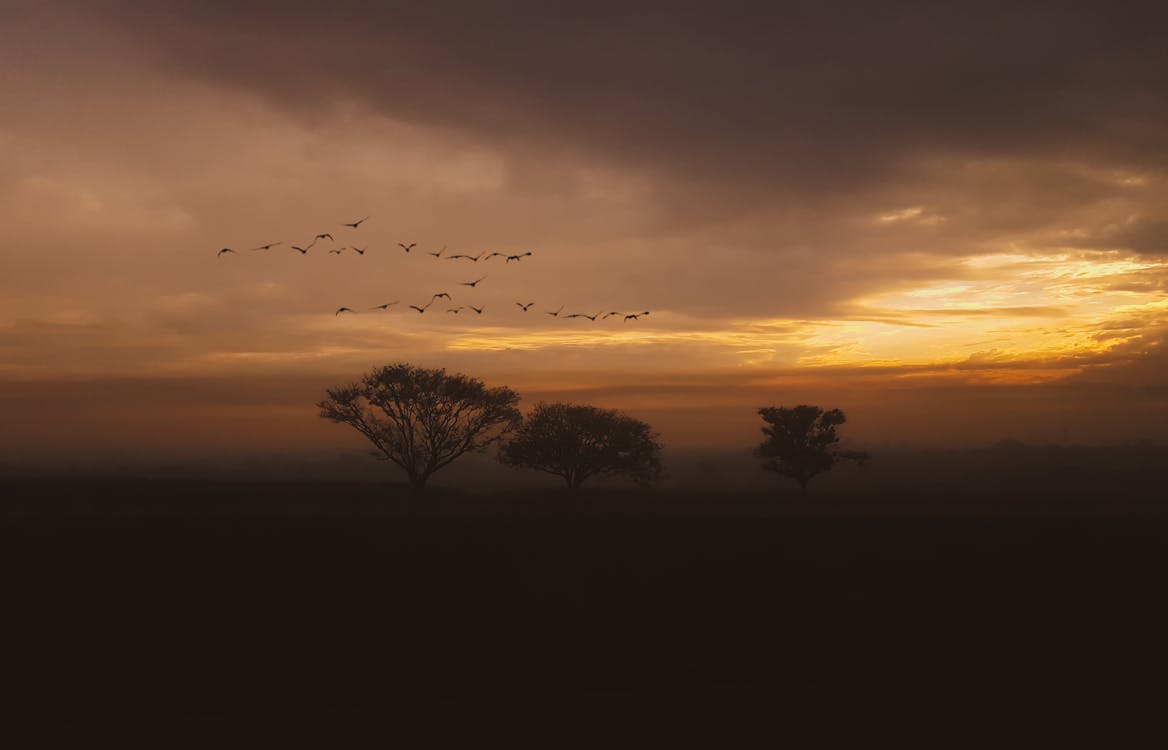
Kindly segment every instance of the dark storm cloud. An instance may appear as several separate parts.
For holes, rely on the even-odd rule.
[[[311,117],[340,99],[361,101],[393,117],[484,134],[503,144],[584,150],[595,159],[639,166],[664,175],[717,183],[724,194],[757,195],[760,186],[804,192],[858,189],[897,174],[912,157],[934,153],[981,155],[1042,154],[1160,169],[1166,164],[1168,50],[1161,35],[1163,13],[1105,4],[963,3],[946,8],[930,3],[840,3],[694,6],[674,3],[433,3],[400,5],[368,2],[115,2],[102,5],[104,18],[130,33],[135,46],[158,63],[203,79],[252,91]]]
[[[1168,255],[1168,220],[1156,219],[1137,219],[1118,226],[1108,226],[1096,235],[1084,239],[1079,245],[1090,247],[1105,247],[1120,250],[1125,250],[1147,255]]]

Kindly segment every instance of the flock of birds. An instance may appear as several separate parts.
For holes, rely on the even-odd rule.
[[[467,260],[474,263],[490,261],[494,257],[503,258],[505,263],[518,262],[534,254],[530,251],[511,253],[482,251],[476,255],[460,254],[446,254],[446,246],[436,251],[427,251],[428,255],[441,259],[454,260]],[[565,306],[561,305],[557,310],[544,312],[549,316],[568,319],[604,320],[616,316],[627,322],[649,315],[649,311],[630,313],[602,310],[592,314],[582,313],[562,314]],[[319,242],[326,240],[334,245],[336,241],[331,232],[322,232],[305,245],[287,245],[291,249],[305,256]],[[410,304],[406,306],[423,315],[439,298],[453,303],[451,295],[445,292],[434,293],[425,304]],[[327,252],[331,255],[340,255],[348,250],[362,256],[366,255],[369,246],[359,247],[355,245],[332,247]],[[486,306],[469,305],[448,306],[446,313],[456,315],[468,310],[482,316]],[[367,308],[367,311],[378,311],[387,312],[400,302],[396,300]],[[490,274],[484,274],[478,278],[458,284],[475,290]],[[285,244],[281,242],[273,242],[252,248],[251,251],[270,251]],[[368,220],[367,216],[356,221],[344,223],[340,225],[357,231]],[[398,246],[408,254],[417,247],[417,242],[407,243],[398,242]],[[347,313],[354,315],[357,311],[350,307],[343,306],[336,309],[334,317]],[[514,302],[525,314],[534,306],[535,302]],[[218,259],[228,254],[238,254],[236,250],[225,246],[217,252]]]

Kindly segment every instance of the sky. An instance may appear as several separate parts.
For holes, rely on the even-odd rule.
[[[1000,439],[1097,442],[1168,438],[1168,57],[1161,9],[1103,3],[796,3],[792,4],[376,2],[34,2],[0,0],[7,21],[0,61],[0,326],[0,448],[11,460],[359,449],[359,438],[316,417],[323,390],[395,360],[465,372],[520,391],[527,405],[556,398],[622,408],[651,420],[670,446],[745,445],[758,440],[757,406],[809,402],[846,409],[849,434],[862,444],[975,444]],[[441,290],[484,313],[408,310]],[[517,263],[436,259],[425,253],[533,252]],[[650,312],[639,320],[550,317],[562,305],[563,313]],[[302,256],[289,248],[325,231],[336,235]],[[366,254],[326,252],[356,243]],[[357,231],[340,225],[369,216]]]

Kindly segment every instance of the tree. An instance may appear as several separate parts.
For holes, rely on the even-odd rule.
[[[570,490],[577,490],[585,480],[595,476],[626,476],[639,483],[649,483],[657,479],[661,472],[660,452],[662,447],[649,425],[619,411],[602,409],[592,406],[561,403],[541,403],[528,415],[512,438],[502,445],[498,459],[506,465],[533,469],[562,477]]]
[[[866,452],[840,450],[836,428],[846,422],[845,414],[839,409],[825,410],[817,406],[799,405],[793,408],[773,407],[759,408],[758,413],[767,424],[761,430],[768,438],[754,451],[757,456],[766,460],[761,468],[795,479],[805,496],[808,481],[815,476],[829,470],[840,461],[851,460],[862,465],[870,456]]]
[[[412,488],[420,493],[432,475],[466,453],[480,451],[500,439],[522,420],[516,406],[520,397],[507,387],[487,388],[481,381],[462,374],[449,375],[442,369],[424,369],[400,363],[373,370],[357,383],[328,391],[328,398],[318,403],[321,417],[353,427],[373,444],[375,457],[394,463],[405,472]]]

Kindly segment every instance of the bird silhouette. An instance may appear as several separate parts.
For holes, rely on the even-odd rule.
[[[534,302],[530,302],[525,304],[517,302],[515,304],[522,308],[523,312],[527,312],[529,308],[535,304]]]
[[[313,243],[318,240],[327,238],[331,241],[335,241],[333,237],[330,233],[323,233],[315,236]]]
[[[476,307],[472,305],[473,306],[469,306],[469,309],[471,309],[477,314],[481,315],[486,307]]]
[[[638,320],[642,316],[649,315],[648,310],[643,312],[634,314],[628,314],[624,316],[624,321],[626,322],[631,319],[632,320]]]
[[[363,248],[359,248],[353,245],[350,249],[363,256],[367,250],[367,246]]]
[[[549,311],[544,313],[554,317],[558,317],[560,312],[563,310],[564,306],[562,304],[561,307],[554,311]]]
[[[444,245],[441,249],[435,252],[427,253],[437,258],[441,257],[442,253],[448,248]]]
[[[590,315],[576,313],[565,316],[567,318],[586,318],[591,321],[595,321],[600,312],[599,310],[598,313]]]
[[[483,255],[482,251],[479,254],[474,256],[462,254],[458,254],[447,256],[449,260],[450,259],[468,259],[473,262],[477,262]]]
[[[410,308],[417,310],[420,314],[424,313],[427,308],[432,304],[433,300],[420,307],[416,305],[409,305]]]
[[[606,319],[612,316],[622,316],[623,313],[616,311],[611,311],[602,316],[602,320]]]
[[[311,248],[311,244],[306,248],[298,246],[290,246],[292,249],[297,251],[302,254],[307,254],[309,248]]]
[[[506,254],[501,252],[492,252],[485,257],[484,260],[485,261],[497,256],[507,258]]]
[[[408,245],[399,242],[398,245],[407,253],[409,253],[411,249],[415,247],[417,243],[411,243]]]
[[[217,252],[217,257],[220,257],[225,254],[229,253],[234,254],[238,254],[233,249],[229,248],[222,248]]]
[[[440,298],[444,298],[451,301],[451,296],[447,293],[442,293],[437,293],[432,296],[431,302],[436,299]]]
[[[469,287],[474,288],[483,280],[488,276],[485,275],[474,281],[470,282],[461,282],[460,285],[468,286]]]
[[[280,242],[276,242],[274,243],[270,243],[266,245],[261,246],[251,249],[254,251],[265,250],[263,251],[269,250],[273,247],[283,244]]]
[[[331,249],[327,252],[330,254],[336,254],[340,255],[346,248],[344,247],[340,247],[342,248]]]
[[[345,307],[340,307],[335,311],[335,316],[339,316],[343,312],[351,312],[349,313],[355,312],[351,308]]]
[[[355,222],[351,223],[343,223],[342,226],[350,227],[356,229],[358,229],[361,224],[366,221],[369,217],[367,216]]]
[[[457,306],[459,307],[448,308],[447,311],[449,313],[458,314],[465,307],[461,306]]]
[[[387,303],[369,308],[371,310],[388,310],[388,308],[394,305],[398,304],[398,300],[393,302]]]
[[[516,261],[520,261],[524,257],[531,256],[532,252],[529,251],[524,253],[515,255],[508,255],[506,258],[506,262]]]

